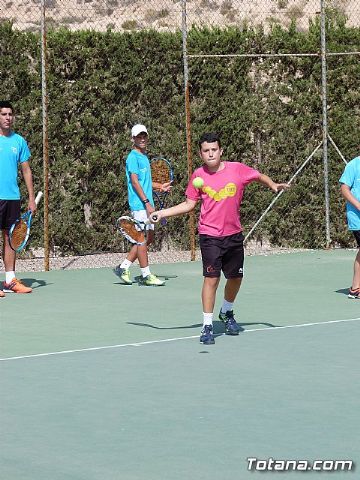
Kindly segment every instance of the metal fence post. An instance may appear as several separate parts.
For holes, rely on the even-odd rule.
[[[326,238],[326,248],[330,247],[331,240],[330,233],[330,216],[329,193],[329,177],[328,154],[328,134],[327,111],[327,64],[326,51],[327,47],[326,42],[326,0],[321,0],[321,49],[322,93],[322,117],[323,149],[324,184],[325,210]]]
[[[43,169],[44,211],[44,270],[49,272],[49,219],[48,196],[49,190],[48,186],[49,168],[48,136],[48,125],[47,102],[47,55],[46,32],[46,1],[42,0],[41,3],[41,78],[42,86],[41,84],[42,104],[42,131],[43,153]]]
[[[191,126],[190,103],[189,80],[188,66],[187,49],[187,18],[186,6],[187,0],[182,0],[182,38],[183,60],[184,83],[185,101],[186,131],[187,154],[188,172],[188,178],[190,178],[193,169],[191,139]],[[189,235],[190,239],[191,261],[195,261],[195,217],[194,212],[190,212],[189,221]]]

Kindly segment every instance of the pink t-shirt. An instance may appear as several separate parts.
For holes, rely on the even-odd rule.
[[[260,177],[260,172],[244,164],[237,162],[229,162],[225,161],[223,170],[215,172],[210,172],[206,166],[202,166],[193,172],[186,190],[186,197],[195,201],[201,200],[201,208],[198,227],[199,233],[211,236],[227,236],[241,232],[242,228],[240,221],[240,213],[239,211],[244,191],[246,185],[256,180]],[[200,177],[204,180],[204,184],[202,188],[198,189],[193,186],[192,182],[195,177]]]

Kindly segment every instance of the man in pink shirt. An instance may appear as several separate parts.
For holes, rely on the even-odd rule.
[[[203,321],[203,327],[199,341],[204,344],[214,344],[213,325],[213,316],[216,294],[222,272],[227,280],[225,286],[223,303],[219,315],[220,320],[225,323],[225,334],[230,335],[238,335],[243,329],[235,320],[233,312],[233,305],[242,282],[244,258],[243,237],[239,211],[244,191],[247,184],[256,181],[277,192],[290,187],[285,183],[274,183],[271,178],[248,166],[239,162],[229,162],[221,160],[222,150],[219,136],[214,133],[205,133],[199,140],[200,157],[203,161],[203,166],[195,170],[191,177],[186,190],[186,200],[178,205],[159,211],[153,212],[150,217],[153,222],[158,222],[161,218],[179,215],[187,213],[194,209],[197,202],[201,200],[201,208],[198,227],[203,266],[203,273],[204,279],[202,291]],[[192,181],[199,176],[203,181],[202,188],[195,188]]]

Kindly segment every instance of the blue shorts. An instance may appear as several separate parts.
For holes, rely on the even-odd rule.
[[[244,254],[244,249],[243,245],[244,237],[242,232],[228,236],[220,237],[214,237],[201,234],[199,236],[203,265],[203,277],[219,277],[223,271],[225,278],[243,278]]]

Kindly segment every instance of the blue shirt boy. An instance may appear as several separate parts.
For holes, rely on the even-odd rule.
[[[128,190],[128,199],[131,212],[132,211],[144,210],[145,208],[143,203],[140,199],[132,184],[130,176],[134,173],[138,176],[138,180],[147,198],[153,206],[152,185],[150,163],[147,155],[141,153],[133,149],[129,154],[126,160],[126,174]]]
[[[0,136],[0,200],[20,200],[20,191],[18,185],[18,168],[19,164],[28,161],[30,157],[30,152],[27,143],[23,137],[13,132],[8,136]]]

